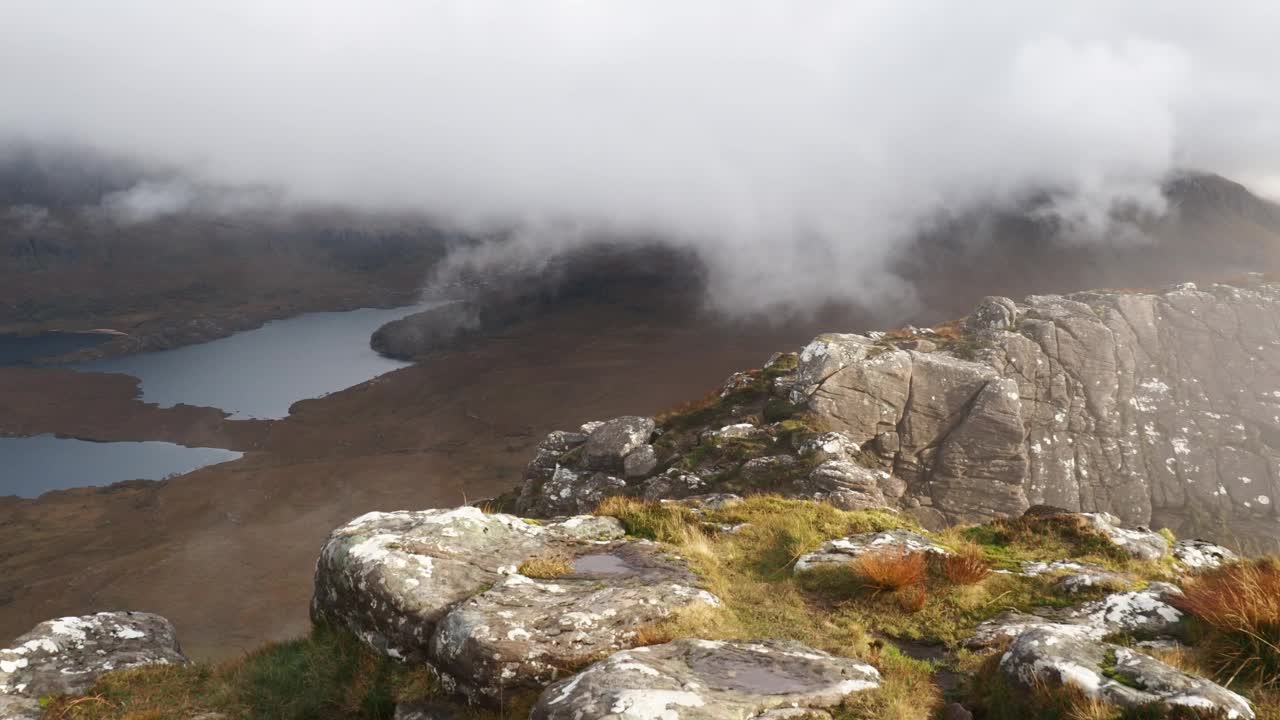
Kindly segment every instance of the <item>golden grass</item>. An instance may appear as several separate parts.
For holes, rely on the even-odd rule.
[[[527,577],[538,579],[553,579],[563,577],[573,573],[573,563],[571,559],[562,555],[548,555],[525,560],[517,568],[518,573]]]
[[[951,583],[957,585],[975,585],[983,581],[990,576],[992,569],[982,548],[971,542],[966,542],[957,547],[940,561],[942,574]]]
[[[1228,682],[1238,679],[1267,687],[1280,687],[1280,558],[1266,558],[1253,561],[1231,564],[1188,578],[1183,585],[1183,596],[1172,599],[1172,603],[1198,620],[1207,630],[1201,644],[1206,662],[1216,671],[1219,679]]]
[[[885,549],[864,553],[850,562],[851,571],[866,585],[881,591],[895,592],[922,584],[928,571],[928,559],[924,553],[901,549]]]

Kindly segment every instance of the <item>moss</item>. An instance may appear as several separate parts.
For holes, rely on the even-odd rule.
[[[762,413],[765,422],[771,423],[785,420],[803,412],[808,408],[805,404],[795,404],[779,398],[770,398],[765,404]]]
[[[1117,664],[1117,652],[1113,649],[1109,649],[1106,653],[1103,661],[1099,668],[1102,675],[1116,682],[1131,688],[1142,690],[1145,686],[1138,682],[1133,678],[1118,671]]]

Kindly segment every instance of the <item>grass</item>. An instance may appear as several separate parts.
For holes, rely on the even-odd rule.
[[[907,550],[884,549],[864,553],[850,562],[850,569],[866,586],[878,591],[897,592],[922,585],[928,570],[928,560],[924,553]]]
[[[941,560],[942,572],[945,578],[952,584],[966,586],[978,584],[991,575],[991,566],[982,548],[974,543],[968,542],[959,546]]]
[[[156,720],[214,712],[248,720],[360,719],[379,720],[392,718],[396,701],[428,698],[439,692],[433,678],[424,670],[412,670],[380,655],[346,631],[316,628],[307,638],[269,645],[234,661],[220,665],[151,666],[106,674],[81,698],[55,698],[47,703],[45,717],[73,720]]]
[[[1183,585],[1184,596],[1173,600],[1174,604],[1195,618],[1200,627],[1200,645],[1206,664],[1225,682],[1239,681],[1270,688],[1280,687],[1280,559],[1270,557],[1247,562],[1230,564],[1189,578]]]
[[[573,563],[571,559],[561,555],[551,555],[527,559],[516,568],[518,573],[527,577],[538,579],[553,579],[567,576],[573,573]]]

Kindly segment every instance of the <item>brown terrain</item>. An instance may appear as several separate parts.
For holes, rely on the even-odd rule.
[[[56,432],[97,440],[157,439],[246,450],[244,458],[160,483],[140,482],[49,493],[37,500],[0,499],[0,642],[49,617],[115,608],[155,611],[174,620],[187,650],[197,658],[221,658],[306,631],[314,558],[328,530],[366,511],[455,505],[500,493],[515,485],[534,444],[548,431],[618,414],[655,412],[709,391],[735,370],[761,364],[774,349],[794,347],[815,334],[817,326],[794,326],[779,330],[716,329],[614,308],[582,307],[563,311],[323,398],[298,403],[289,417],[279,421],[227,421],[219,410],[181,406],[165,410],[135,400],[136,384],[124,377],[54,369],[0,368],[0,434]]]

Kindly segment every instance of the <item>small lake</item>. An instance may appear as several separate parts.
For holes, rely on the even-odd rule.
[[[215,448],[191,448],[164,442],[124,442],[98,443],[42,435],[22,438],[0,438],[0,457],[3,461],[3,471],[0,475],[0,496],[36,497],[47,491],[94,485],[105,485],[126,480],[159,480],[210,465],[237,459],[243,455],[238,452]]]
[[[384,358],[369,347],[369,339],[374,330],[388,322],[435,305],[420,305],[397,308],[312,313],[267,323],[258,329],[241,332],[222,339],[176,349],[100,360],[73,366],[76,370],[127,374],[141,379],[143,401],[169,407],[180,403],[221,408],[237,419],[277,419],[287,416],[292,403],[350,387],[410,363]]]
[[[167,407],[182,403],[220,408],[238,419],[286,417],[293,403],[348,388],[410,363],[384,358],[369,347],[370,334],[383,324],[435,305],[426,304],[396,308],[312,313],[267,323],[263,327],[200,344],[171,350],[93,361],[67,367],[82,371],[121,373],[140,378],[143,401]],[[214,448],[190,448],[162,442],[93,443],[45,435],[31,438],[0,438],[0,495],[37,496],[45,491],[139,479],[156,480],[240,457],[240,453]],[[32,338],[0,337],[0,348],[14,364],[103,341],[104,336],[52,333]]]

